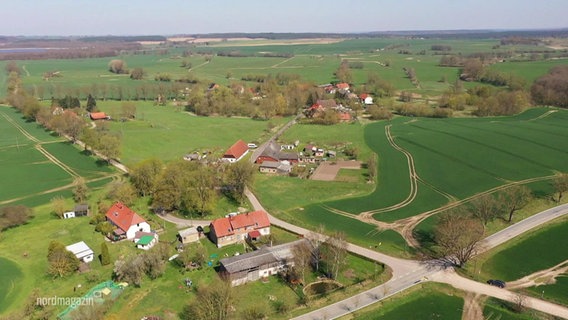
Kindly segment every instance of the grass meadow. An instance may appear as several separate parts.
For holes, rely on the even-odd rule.
[[[279,118],[268,121],[254,120],[247,118],[199,117],[172,107],[154,106],[152,102],[136,102],[137,112],[137,119],[124,122],[113,121],[108,122],[112,131],[121,133],[122,139],[121,162],[128,166],[149,158],[156,158],[166,161],[182,158],[185,154],[195,151],[210,151],[219,156],[240,138],[246,142],[267,140],[273,132],[268,129],[270,124],[278,126],[290,120],[286,118]],[[98,107],[105,112],[119,112],[121,103],[113,101],[98,102]]]

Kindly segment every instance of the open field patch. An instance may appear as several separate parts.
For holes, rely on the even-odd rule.
[[[2,284],[0,287],[0,314],[13,302],[15,298],[17,293],[20,289],[19,285],[22,275],[21,271],[17,264],[12,261],[2,257],[0,257],[0,284]]]
[[[341,169],[359,170],[361,167],[361,161],[330,161],[328,162],[324,162],[319,165],[309,179],[315,180],[326,181],[331,181],[335,180],[338,173]]]

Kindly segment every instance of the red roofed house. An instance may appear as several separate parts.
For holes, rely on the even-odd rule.
[[[342,83],[340,83],[336,84],[336,88],[340,90],[349,90],[350,88],[349,84],[344,82]]]
[[[340,123],[341,122],[350,122],[352,119],[352,117],[350,113],[346,112],[342,112],[338,114]]]
[[[89,115],[92,121],[93,120],[110,120],[110,116],[107,116],[106,113],[102,112],[91,112]]]
[[[243,241],[246,237],[255,238],[261,236],[270,234],[270,222],[267,213],[263,211],[248,212],[250,213],[241,214],[213,220],[210,225],[210,231],[209,236],[212,242],[213,242],[219,247]]]
[[[239,140],[229,148],[225,153],[222,158],[222,160],[226,161],[231,163],[236,162],[243,158],[248,152],[249,150],[248,146],[244,141],[240,140]]]
[[[140,216],[121,202],[117,202],[107,211],[106,218],[115,228],[110,236],[111,240],[130,239],[134,239],[137,232],[143,232],[150,233],[151,231],[150,225]]]
[[[359,99],[360,97],[362,103],[366,105],[370,105],[373,104],[373,97],[368,94],[364,93],[359,96]]]

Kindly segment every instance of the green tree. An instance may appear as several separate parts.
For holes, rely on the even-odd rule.
[[[186,207],[191,209],[202,216],[210,214],[213,210],[215,206],[217,197],[215,173],[207,166],[202,165],[196,170],[192,171],[189,177],[190,181],[188,186],[187,197],[187,203]]]
[[[136,191],[132,185],[127,181],[116,180],[116,181],[111,182],[109,190],[107,194],[107,198],[113,202],[119,201],[127,205],[131,205],[135,201],[136,197]]]
[[[95,98],[90,94],[89,94],[87,98],[86,109],[89,112],[93,112],[96,110],[96,106],[97,107]]]
[[[239,202],[243,201],[245,197],[245,192],[246,188],[252,186],[254,179],[255,168],[250,162],[246,161],[239,161],[239,162],[232,164],[228,167],[227,174],[227,185],[230,186],[230,193],[233,199]]]
[[[77,203],[81,203],[85,202],[87,198],[88,188],[86,184],[84,179],[81,177],[77,177],[79,178],[75,178],[74,183],[75,187],[73,191],[73,198]]]
[[[158,159],[153,158],[145,160],[137,164],[132,167],[129,173],[131,180],[138,193],[144,196],[151,195],[155,187],[156,182],[158,177],[162,171],[164,164]]]
[[[137,67],[132,70],[130,74],[130,78],[134,80],[142,80],[144,77],[145,73],[143,69],[144,68]]]
[[[64,212],[65,214],[67,205],[65,199],[61,196],[58,196],[54,197],[50,200],[53,211],[58,217],[62,218]]]
[[[109,251],[106,242],[102,242],[101,245],[101,265],[107,265],[111,263],[111,260]]]
[[[135,119],[136,117],[136,111],[137,109],[135,103],[131,101],[127,101],[129,102],[123,102],[121,105],[121,117],[124,119]]]
[[[377,167],[378,167],[376,154],[373,153],[369,159],[368,158],[367,165],[368,175],[368,179],[370,182],[374,182],[377,176]]]
[[[114,135],[108,134],[103,134],[100,138],[97,148],[98,151],[106,158],[108,162],[119,157],[120,155],[120,150],[121,142],[120,138]]]
[[[55,277],[63,277],[72,273],[78,269],[80,262],[75,256],[74,254],[69,251],[67,251],[64,245],[58,241],[52,240],[49,245],[48,250],[48,254],[47,256],[49,265],[48,268],[48,274],[49,274]]]

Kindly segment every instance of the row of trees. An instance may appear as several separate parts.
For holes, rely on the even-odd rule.
[[[500,217],[504,220],[510,223],[515,213],[526,205],[530,201],[532,194],[528,187],[520,185],[514,185],[505,189],[495,196],[489,194],[485,194],[475,198],[468,206],[461,206],[450,210],[441,215],[439,220],[435,228],[433,237],[436,255],[445,262],[458,267],[462,267],[478,250],[485,233],[485,226],[493,220]]]

